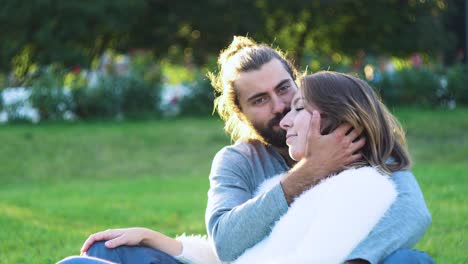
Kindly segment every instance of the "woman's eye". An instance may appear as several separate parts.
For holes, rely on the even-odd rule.
[[[297,107],[294,109],[298,112],[304,109],[304,107]]]

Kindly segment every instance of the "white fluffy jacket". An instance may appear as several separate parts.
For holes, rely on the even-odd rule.
[[[241,264],[264,263],[266,264],[307,263],[335,264],[344,262],[353,249],[364,239],[383,216],[396,198],[397,194],[395,186],[388,176],[381,174],[373,167],[363,167],[358,169],[348,169],[332,177],[327,178],[297,198],[290,206],[289,210],[275,223],[269,236],[251,248],[245,251],[233,264]],[[216,256],[215,252],[209,242],[204,238],[197,236],[182,236],[178,238],[183,244],[183,254],[177,258],[186,263],[209,264],[221,263]],[[263,193],[279,183],[283,175],[279,175],[266,181],[259,187],[257,193]]]

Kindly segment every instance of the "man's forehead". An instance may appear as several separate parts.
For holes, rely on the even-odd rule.
[[[290,80],[291,86],[294,82],[288,72],[280,61],[276,59],[272,59],[271,61],[263,65],[260,69],[244,72],[239,73],[237,77],[234,81],[235,86],[237,89],[240,95],[245,93],[245,95],[252,93],[260,92],[264,90],[266,92],[271,89],[273,89],[279,84],[285,80]]]

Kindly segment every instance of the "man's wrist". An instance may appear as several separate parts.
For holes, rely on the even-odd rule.
[[[295,198],[301,194],[306,190],[317,184],[325,175],[320,174],[320,169],[316,169],[308,164],[306,159],[303,159],[292,168],[286,176],[282,179],[281,184],[287,203],[291,204]]]
[[[282,188],[286,201],[288,205],[289,206],[295,198],[293,194],[295,192],[291,189],[291,185],[284,179],[282,180],[281,180],[280,184]]]

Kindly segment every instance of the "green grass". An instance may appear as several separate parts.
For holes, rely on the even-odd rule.
[[[113,227],[144,226],[173,235],[183,233],[204,233],[204,211],[208,186],[207,178],[214,153],[230,141],[222,130],[222,122],[212,119],[181,119],[156,121],[53,124],[0,126],[0,132],[0,239],[0,263],[52,263],[66,256],[76,254],[87,236],[94,232]],[[413,170],[423,190],[433,217],[433,223],[416,248],[429,252],[439,263],[463,263],[468,261],[466,254],[468,247],[465,237],[468,233],[468,205],[465,198],[468,190],[468,110],[444,111],[404,109],[396,112],[407,131],[410,148],[415,164]]]

